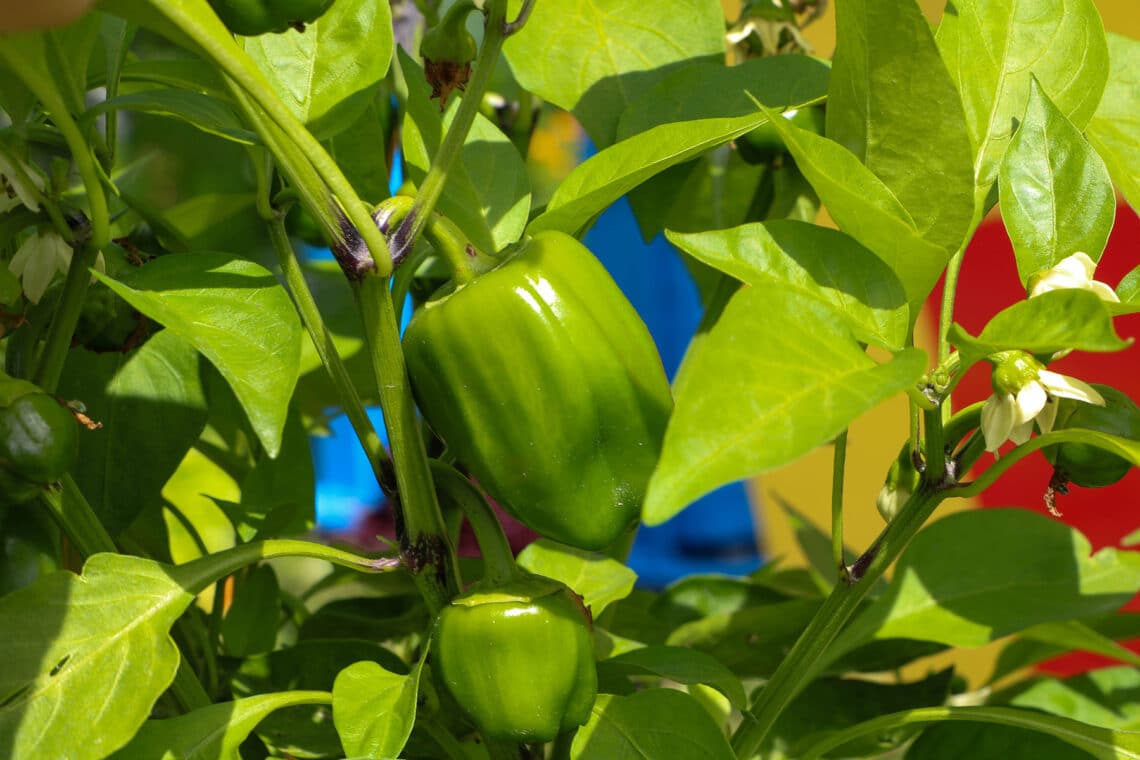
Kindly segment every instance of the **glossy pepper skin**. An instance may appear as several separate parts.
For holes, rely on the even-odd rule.
[[[1108,385],[1092,384],[1105,400],[1105,407],[1065,399],[1061,400],[1053,430],[1082,428],[1140,441],[1140,408],[1124,393]],[[1133,467],[1130,461],[1089,444],[1068,442],[1047,448],[1044,453],[1063,479],[1082,487],[1097,488],[1114,484],[1124,478]]]
[[[523,573],[502,585],[486,587],[478,583],[439,612],[433,632],[432,669],[439,681],[487,738],[517,742],[544,742],[587,721],[598,692],[592,633],[592,622],[579,597],[563,584],[543,577]]]
[[[335,0],[208,0],[219,17],[231,32],[244,36],[255,36],[271,32],[283,32],[290,28],[296,28],[316,20],[330,8]]]
[[[0,503],[15,504],[29,500],[45,485],[55,482],[74,464],[78,451],[78,425],[72,412],[55,399],[31,383],[0,373]]]
[[[544,231],[533,236],[499,266],[452,290],[446,288],[412,317],[402,343],[415,396],[429,424],[457,458],[510,514],[544,536],[582,549],[598,550],[611,544],[637,520],[648,479],[656,464],[672,403],[669,385],[654,344],[645,325],[597,259],[579,242],[561,232]]]

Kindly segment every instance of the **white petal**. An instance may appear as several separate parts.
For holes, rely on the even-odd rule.
[[[1083,381],[1046,370],[1041,370],[1038,374],[1040,380],[1050,394],[1056,397],[1069,398],[1101,406],[1106,405],[1103,397],[1092,387]]]
[[[1012,395],[1008,394],[1001,396],[995,395],[990,396],[983,406],[981,417],[981,430],[986,443],[986,450],[995,453],[1008,438],[1013,426],[1014,410],[1014,400]]]
[[[1013,422],[1014,426],[1022,425],[1033,420],[1043,409],[1048,399],[1048,395],[1046,389],[1041,382],[1034,381],[1025,384],[1018,392],[1016,399],[1016,410]]]
[[[1017,445],[1021,445],[1030,439],[1033,425],[1033,421],[1031,420],[1022,424],[1014,426],[1009,435],[1009,439]]]
[[[1101,300],[1111,302],[1119,302],[1119,298],[1113,289],[1108,285],[1100,281],[1092,281],[1088,289],[1099,297]]]
[[[1062,260],[1057,266],[1057,268],[1065,267],[1066,271],[1070,271],[1078,273],[1083,273],[1083,278],[1087,281],[1091,281],[1094,277],[1097,264],[1085,253],[1079,251]]]

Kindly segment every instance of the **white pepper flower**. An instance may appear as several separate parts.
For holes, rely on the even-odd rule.
[[[1093,279],[1097,265],[1085,252],[1076,252],[1061,261],[1051,268],[1037,273],[1030,277],[1028,285],[1028,297],[1031,298],[1046,292],[1064,289],[1079,289],[1091,291],[1104,301],[1119,302],[1119,298],[1111,287],[1105,283]]]

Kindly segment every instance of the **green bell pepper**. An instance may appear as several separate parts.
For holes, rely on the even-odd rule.
[[[29,500],[44,486],[57,481],[74,463],[78,453],[78,424],[70,409],[32,383],[0,373],[0,503],[13,504]]]
[[[1059,406],[1053,429],[1087,429],[1140,441],[1140,408],[1124,393],[1108,385],[1092,384],[1105,400],[1105,407],[1064,398],[1058,401]],[[1084,487],[1095,488],[1111,485],[1123,479],[1133,466],[1130,461],[1089,444],[1068,442],[1044,449],[1045,457],[1054,465],[1057,479]]]
[[[432,669],[436,677],[482,732],[490,739],[518,742],[544,742],[587,721],[598,692],[591,619],[579,596],[557,581],[519,571],[504,583],[478,583],[454,600],[439,613],[432,634]]]
[[[283,32],[290,28],[303,30],[304,24],[315,21],[330,8],[335,0],[209,0],[210,4],[219,17],[231,32],[244,36],[255,36],[271,32]]]
[[[670,388],[652,338],[640,317],[596,258],[576,240],[562,232],[546,231],[534,235],[497,267],[466,282],[446,286],[413,316],[402,341],[415,397],[429,424],[459,461],[511,515],[546,537],[581,548],[595,550],[609,546],[637,521],[648,480],[656,464],[672,403]]]

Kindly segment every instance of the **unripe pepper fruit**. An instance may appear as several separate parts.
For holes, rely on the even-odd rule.
[[[1140,441],[1140,408],[1124,393],[1108,385],[1092,384],[1105,400],[1105,407],[1061,398],[1053,430],[1082,428]],[[1129,472],[1133,465],[1127,460],[1090,444],[1068,442],[1044,449],[1045,456],[1054,466],[1060,478],[1082,487],[1095,488],[1111,485],[1119,481]]]
[[[78,424],[72,412],[57,400],[29,382],[0,373],[0,499],[9,504],[27,501],[44,486],[58,480],[74,463],[78,453]]]
[[[402,343],[416,400],[430,425],[457,458],[509,514],[546,537],[580,548],[595,550],[609,546],[636,522],[650,475],[656,465],[672,402],[669,385],[652,339],[640,317],[599,262],[580,242],[562,232],[542,231],[528,239],[499,266],[465,283],[446,287],[412,316]]]
[[[586,722],[598,691],[591,619],[580,598],[559,581],[519,571],[506,583],[480,583],[454,599],[437,617],[432,640],[432,670],[487,738],[517,742],[545,742]]]
[[[315,21],[329,9],[335,0],[208,0],[215,12],[231,32],[244,36],[256,36],[270,32],[283,32],[291,28],[303,29],[304,24]]]

